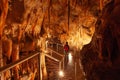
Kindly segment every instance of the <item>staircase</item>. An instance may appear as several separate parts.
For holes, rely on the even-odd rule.
[[[64,67],[64,77],[59,77],[59,74],[58,73],[60,69],[60,62],[64,60],[63,59],[64,55],[63,57],[64,51],[63,53],[64,49],[63,51],[63,46],[59,45],[61,44],[52,43],[48,43],[48,45],[47,49],[48,53],[47,54],[52,57],[50,59],[47,55],[45,58],[46,58],[45,62],[46,60],[46,65],[48,76],[48,80],[74,80],[74,75],[75,73],[74,68],[75,70],[74,65],[74,63],[71,65],[68,64],[66,67],[65,69]],[[62,68],[63,70],[63,62],[61,66]],[[59,61],[55,61],[55,59],[57,60]],[[51,59],[52,58],[54,59]]]
[[[59,70],[59,62],[57,62],[47,57],[46,56],[46,60],[44,61],[46,61],[46,65],[48,76],[48,80],[57,80],[58,76],[57,74]]]
[[[84,80],[86,79],[82,76],[84,76],[81,69],[80,70],[79,61],[78,59],[76,63],[75,62],[75,58],[76,60],[74,53],[72,53],[73,58],[72,56],[72,62],[70,63],[69,61],[68,63],[65,67],[64,64],[63,59],[64,61],[63,57],[64,59],[63,50],[63,46],[56,44],[54,44],[51,48],[52,43],[50,43],[48,49],[47,47],[48,53],[46,54],[50,56],[48,57],[47,55],[46,58],[46,65],[48,76],[48,80]],[[64,75],[63,77],[60,77],[58,73],[61,67],[62,71],[63,69]],[[60,64],[61,61],[61,66]],[[51,55],[51,59],[50,57]],[[64,65],[64,69],[63,67]]]

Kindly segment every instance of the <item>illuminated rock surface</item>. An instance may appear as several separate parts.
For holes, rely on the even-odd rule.
[[[71,50],[75,50],[78,51],[78,57],[79,55],[85,72],[88,80],[119,80],[120,78],[118,74],[120,73],[120,67],[119,69],[120,59],[120,29],[119,25],[120,21],[120,1],[118,0],[70,0],[70,3],[68,3],[68,0],[0,0],[0,67],[6,65],[19,59],[24,56],[28,55],[32,51],[38,51],[45,50],[46,39],[47,40],[53,40],[53,42],[58,42],[62,44],[64,44],[68,40]],[[29,62],[25,62],[29,64],[27,66],[26,64],[26,69],[21,71],[22,73],[29,72],[33,79],[37,76],[37,66]],[[16,66],[14,72],[16,76],[16,77],[13,78],[20,78],[20,76],[18,76],[18,71],[20,67],[24,66],[24,64],[22,65]],[[42,55],[42,57],[41,61],[44,68],[43,75],[44,76],[46,76],[44,55]],[[3,78],[7,79],[9,75],[7,75]],[[38,60],[34,60],[35,63]],[[35,69],[30,69],[31,67]],[[34,67],[30,66],[34,65]],[[7,72],[5,73],[9,73],[9,71]]]

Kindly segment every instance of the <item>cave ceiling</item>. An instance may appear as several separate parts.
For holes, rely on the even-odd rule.
[[[2,16],[6,16],[6,18],[2,19],[1,18],[1,22],[5,20],[5,22],[3,30],[3,35],[5,35],[9,38],[13,39],[14,40],[19,40],[17,41],[25,40],[25,37],[28,36],[32,39],[51,38],[57,37],[62,43],[66,41],[68,41],[73,47],[76,46],[78,47],[76,48],[81,48],[82,46],[80,45],[83,45],[88,44],[91,40],[92,37],[95,30],[95,25],[97,17],[99,14],[99,4],[100,0],[58,0],[9,0],[5,0],[7,4],[9,6],[5,6],[8,8],[3,9],[8,12]],[[103,0],[105,4],[110,0]],[[2,6],[1,9],[2,11]]]

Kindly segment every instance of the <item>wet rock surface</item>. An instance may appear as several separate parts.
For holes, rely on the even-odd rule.
[[[44,50],[45,48],[46,40],[49,39],[55,39],[54,41],[60,40],[59,41],[63,44],[67,41],[69,42],[70,48],[77,49],[78,51],[82,49],[80,57],[83,65],[86,76],[89,80],[119,80],[120,64],[120,37],[120,26],[120,15],[119,17],[120,11],[120,1],[118,0],[70,0],[70,2],[67,1],[69,0],[0,0],[0,63],[0,67],[17,60],[21,58],[21,53],[24,55],[29,54],[29,52],[33,51],[37,51]],[[30,73],[33,73],[33,79],[36,73],[36,70],[34,70]],[[16,68],[15,72],[17,77],[18,75],[18,68]],[[45,62],[45,60],[42,60],[43,65]],[[1,62],[4,61],[3,63]]]
[[[97,24],[96,30],[94,34],[93,38],[90,44],[84,46],[84,47],[81,52],[82,58],[82,63],[84,67],[85,73],[86,71],[86,75],[88,79],[89,80],[119,80],[120,78],[119,74],[120,72],[120,54],[120,41],[118,37],[119,37],[120,33],[119,34],[120,26],[119,28],[120,24],[118,23],[119,21],[119,15],[116,15],[120,13],[120,12],[118,8],[120,5],[119,1],[118,0],[114,0],[116,1],[112,2],[105,6],[105,8],[104,8],[100,19],[100,23]]]

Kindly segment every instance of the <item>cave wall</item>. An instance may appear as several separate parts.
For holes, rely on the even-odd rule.
[[[87,44],[91,41],[91,37],[92,37],[95,30],[95,23],[97,19],[96,16],[98,15],[99,9],[99,1],[89,0],[70,0],[69,4],[68,1],[69,0],[51,0],[50,7],[48,10],[48,13],[45,15],[43,28],[45,31],[46,34],[47,32],[48,37],[56,37],[63,43],[65,43],[67,40],[71,46],[72,47],[77,47],[78,49],[82,48],[83,45]]]
[[[41,27],[43,20],[43,18],[46,12],[46,8],[48,7],[49,1],[35,0],[36,1],[30,0],[0,0],[0,67],[7,65],[20,59],[21,58],[26,56],[30,54],[31,51],[40,51],[40,49],[41,45],[38,45],[38,42],[39,38],[42,42],[42,39],[40,39],[40,35]],[[22,79],[20,74],[30,73],[29,79],[30,78],[32,79],[30,80],[34,80],[38,75],[38,64],[36,58],[34,58],[14,67],[14,69],[9,70],[5,71],[1,76],[0,74],[0,80],[7,80],[10,78],[14,79],[14,80],[18,79]],[[14,74],[14,76],[11,75]],[[44,49],[44,46],[43,47]],[[20,71],[22,72],[19,72]]]
[[[119,40],[120,32],[120,23],[119,25],[120,17],[120,1],[118,0],[112,0],[111,2],[105,5],[96,23],[95,32],[93,36],[92,40],[89,44],[84,46],[82,50],[81,49],[82,64],[84,68],[85,73],[88,80],[119,80],[120,78],[119,74],[120,72],[120,38]]]
[[[80,49],[82,48],[82,46],[87,44],[91,41],[93,34],[95,30],[95,25],[99,11],[99,0],[70,0],[70,3],[68,3],[68,0],[0,0],[0,49],[0,59],[3,58],[3,61],[1,60],[0,62],[4,61],[4,65],[3,63],[0,64],[3,66],[7,65],[8,63],[13,62],[21,58],[21,53],[26,53],[22,55],[24,56],[28,55],[30,51],[37,51],[44,50],[45,48],[45,40],[49,38],[59,39],[61,43],[68,41],[70,45],[70,47]],[[28,65],[23,64],[22,66],[26,66],[29,70],[35,77],[36,71],[36,65],[33,70],[30,70]],[[16,76],[13,78],[19,78],[18,73],[19,66],[16,66],[14,70]],[[44,67],[45,62],[46,61],[42,60],[41,61],[43,64],[42,68],[43,67]],[[4,77],[7,78],[7,75]],[[108,0],[103,0],[106,1]],[[58,40],[53,40],[56,41]],[[31,65],[33,64],[28,64]]]
[[[5,22],[8,10],[8,1],[6,0],[0,0],[0,66],[1,68],[4,64],[2,57],[3,57],[2,52],[2,35]],[[0,80],[1,78],[4,79],[4,77],[2,76],[0,76]],[[3,75],[2,73],[1,75]]]

